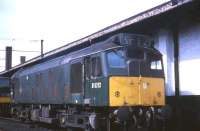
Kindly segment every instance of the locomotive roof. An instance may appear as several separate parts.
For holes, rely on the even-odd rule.
[[[30,74],[36,72],[37,72],[58,66],[62,64],[68,63],[71,60],[77,57],[81,57],[89,54],[94,53],[98,51],[102,51],[106,49],[115,47],[120,45],[118,45],[113,42],[112,41],[113,38],[117,38],[117,37],[121,39],[121,41],[127,37],[131,37],[127,35],[129,34],[118,34],[105,41],[93,44],[90,46],[86,48],[76,51],[72,52],[56,58],[45,62],[43,63],[37,64],[33,66],[19,70],[18,72],[14,74],[14,76],[17,75],[23,76],[24,75]]]
[[[60,63],[61,59],[65,56],[61,56],[61,57],[56,58],[49,61],[47,61],[43,63],[37,64],[30,67],[20,69],[20,70],[15,73],[12,77],[19,76],[17,75],[22,76],[27,75],[37,72],[49,69],[50,68],[56,67],[60,65]]]
[[[151,38],[145,35],[132,34],[126,33],[121,33],[117,34],[104,41],[96,43],[86,48],[82,49],[78,51],[73,52],[67,55],[67,57],[65,57],[62,63],[66,63],[72,59],[73,59],[95,53],[118,47],[126,46],[127,45],[131,45],[135,43],[132,43],[132,40],[135,39],[145,39],[145,40],[150,42],[151,40]],[[141,45],[138,45],[138,43],[136,43],[135,46],[140,46],[152,49],[154,49],[150,43]]]
[[[22,69],[16,73],[15,74],[15,75],[20,74],[18,75],[22,76],[33,73],[49,69],[50,68],[56,67],[60,65],[68,63],[72,60],[77,58],[82,57],[93,54],[99,52],[118,47],[120,47],[128,45],[133,44],[132,41],[134,39],[139,39],[137,38],[148,40],[146,41],[150,41],[150,39],[149,37],[144,35],[140,35],[124,33],[120,33],[120,34],[115,35],[104,41],[93,44],[90,46],[77,51],[72,52],[62,56],[56,58],[49,61],[47,61],[43,63],[34,65],[34,66],[23,69]],[[135,46],[141,46],[150,49],[154,49],[152,50],[156,51],[155,49],[151,47],[152,46],[147,44],[145,45],[138,45],[138,43],[137,42]],[[158,54],[158,51],[157,52]]]

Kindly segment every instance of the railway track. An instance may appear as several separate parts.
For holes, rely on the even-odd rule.
[[[0,131],[67,131],[67,129],[60,129],[55,127],[51,125],[41,124],[35,124],[28,122],[23,122],[19,120],[11,118],[0,117]]]
[[[37,123],[34,124],[30,122],[23,122],[19,120],[12,118],[0,117],[0,131],[71,131],[73,130],[67,129],[62,129],[55,127],[52,125],[43,124]],[[117,129],[113,128],[115,129],[112,129],[112,131],[120,131],[122,130],[115,128]],[[75,129],[73,131],[79,131],[81,130]],[[143,131],[143,130],[136,130],[139,131]],[[145,129],[144,131],[147,131]],[[103,131],[103,129],[101,130]]]
[[[72,131],[71,129],[65,129],[56,127],[52,125],[46,124],[36,123],[32,123],[27,121],[23,122],[17,119],[4,117],[0,117],[0,131]],[[121,131],[124,130],[118,127],[112,127],[111,131]],[[146,129],[134,129],[132,130],[139,131],[149,131]],[[83,130],[73,129],[73,131],[82,131]],[[128,131],[130,131],[129,129]]]

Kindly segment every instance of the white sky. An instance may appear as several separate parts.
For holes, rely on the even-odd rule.
[[[44,48],[45,52],[46,52],[88,35],[97,31],[141,12],[158,5],[168,1],[169,0],[0,0],[0,50],[4,50],[5,46],[9,45],[13,47],[14,50],[29,50],[40,51],[40,41],[38,40],[44,39]],[[19,55],[26,55],[27,59],[34,57],[40,54],[39,52],[31,53],[25,53],[13,52],[13,65],[19,64]],[[0,70],[4,69],[2,66],[6,65],[2,59],[5,58],[5,52],[0,51]]]

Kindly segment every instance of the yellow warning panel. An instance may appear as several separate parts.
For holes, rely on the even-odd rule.
[[[110,77],[109,80],[109,102],[110,106],[153,106],[158,105],[156,106],[161,106],[165,104],[164,79],[162,78],[134,77],[122,77],[118,76],[120,77]]]
[[[11,103],[11,98],[7,96],[0,96],[0,103]]]
[[[142,101],[141,99],[143,105],[151,105],[149,106],[155,105],[153,106],[157,105],[160,106],[165,105],[165,96],[164,79],[162,78],[154,78],[146,77],[142,77],[141,80],[141,97]]]
[[[127,105],[125,106],[137,105],[139,100],[139,92],[138,83],[139,81],[138,77],[110,77],[109,82],[109,94],[110,106],[122,106]]]

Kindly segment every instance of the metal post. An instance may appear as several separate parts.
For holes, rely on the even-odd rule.
[[[8,46],[6,48],[6,54],[5,59],[6,57],[5,64],[5,69],[7,70],[11,69],[12,65],[12,47]]]
[[[26,59],[26,57],[24,56],[20,56],[20,64],[21,64],[25,63]]]
[[[179,85],[180,87],[179,80],[179,46],[178,33],[178,29],[174,29],[173,33],[174,43],[174,58],[175,62],[174,66],[175,70],[175,95],[177,98],[180,94],[180,89]]]
[[[180,90],[179,75],[179,36],[178,27],[173,27],[173,38],[174,42],[173,40],[174,44],[174,62],[175,78],[175,101],[176,105],[175,108],[176,124],[176,130],[181,130],[182,124],[181,119],[182,121],[182,116],[180,106],[181,105],[180,102]]]
[[[44,40],[41,40],[41,56],[42,58],[44,54],[43,53],[43,44]]]

